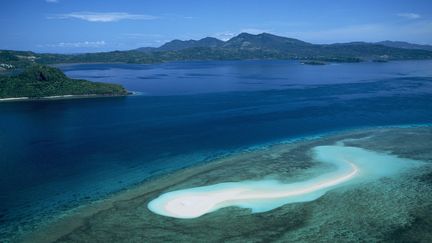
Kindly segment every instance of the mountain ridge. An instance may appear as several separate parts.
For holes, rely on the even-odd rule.
[[[415,49],[432,51],[432,45],[425,45],[401,41],[392,41],[388,40],[376,42],[372,42],[358,41],[337,43],[325,44],[315,44],[304,41],[298,39],[281,36],[264,32],[259,34],[252,34],[243,32],[225,41],[212,37],[207,37],[197,40],[192,39],[184,40],[175,39],[165,43],[159,47],[141,47],[133,50],[148,52],[149,50],[154,51],[177,51],[196,47],[219,48],[229,48],[236,47],[242,49],[249,49],[244,44],[244,42],[250,42],[249,39],[254,39],[256,44],[256,39],[264,40],[273,40],[272,47],[276,44],[285,44],[309,46],[313,45],[318,46],[354,45],[379,45],[396,48],[405,49]],[[211,45],[206,44],[205,40],[213,40]],[[262,43],[265,47],[265,43]]]
[[[374,42],[377,44],[383,45],[391,47],[401,48],[406,49],[416,49],[427,50],[432,51],[432,45],[418,44],[402,41],[395,41],[385,40],[387,41]]]
[[[197,40],[174,40],[166,43],[159,47],[145,47],[133,50],[75,54],[56,54],[12,51],[0,51],[0,64],[14,65],[20,67],[36,62],[42,64],[75,63],[145,63],[157,63],[175,61],[225,60],[240,60],[261,59],[317,61],[324,62],[345,62],[378,61],[383,62],[391,60],[413,60],[432,59],[432,51],[415,48],[407,48],[393,47],[381,44],[366,42],[359,42],[324,44],[313,44],[297,39],[279,36],[267,33],[256,34],[242,33],[226,41],[219,40],[213,37],[208,37]]]

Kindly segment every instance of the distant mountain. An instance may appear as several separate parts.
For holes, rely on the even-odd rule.
[[[219,40],[215,38],[208,37],[200,40],[190,40],[184,41],[178,40],[174,40],[165,44],[158,48],[152,49],[152,51],[175,51],[182,57],[181,60],[197,59],[201,60],[216,59],[309,59],[325,61],[335,61],[350,62],[364,60],[381,60],[404,59],[418,59],[431,58],[431,53],[424,53],[420,48],[408,50],[399,47],[387,46],[382,44],[362,42],[357,42],[330,44],[326,45],[313,44],[296,39],[279,36],[267,33],[256,34],[242,33],[226,41]]]
[[[319,45],[320,47],[318,55],[329,56],[339,56],[354,57],[359,58],[362,60],[396,60],[419,59],[432,59],[431,56],[432,52],[426,50],[410,49],[391,47],[386,46],[379,44],[363,42],[353,42],[349,43],[342,43],[323,45]]]
[[[265,49],[268,50],[287,50],[301,46],[310,46],[312,44],[295,39],[292,38],[282,37],[266,33],[255,35],[247,33],[242,33],[225,42],[214,37],[208,37],[198,40],[175,40],[168,42],[157,48],[145,47],[136,49],[136,50],[145,52],[158,51],[178,51],[191,48],[219,48],[228,49],[251,50]]]
[[[198,40],[173,40],[157,48],[146,47],[128,51],[121,51],[90,53],[72,55],[52,54],[38,54],[30,52],[0,51],[0,64],[16,64],[22,66],[27,63],[35,62],[44,64],[63,63],[121,62],[128,63],[155,63],[173,61],[212,60],[237,60],[258,59],[299,60],[305,61],[310,60],[324,62],[344,62],[377,61],[423,59],[432,59],[432,50],[424,50],[425,46],[408,43],[410,47],[419,46],[423,48],[407,48],[406,43],[401,49],[401,45],[395,46],[388,46],[388,42],[373,43],[359,42],[328,44],[313,44],[296,39],[265,33],[255,35],[246,33],[242,33],[226,41],[209,37]]]
[[[390,47],[408,49],[416,49],[432,51],[432,45],[427,45],[415,44],[406,42],[398,41],[391,41],[387,40],[387,41],[376,42],[375,44],[378,44]]]
[[[155,51],[157,51],[158,48],[152,47],[140,47],[142,48],[138,48],[133,51],[138,51],[142,52],[147,53]]]
[[[231,48],[243,50],[271,50],[286,51],[291,50],[298,47],[308,47],[312,46],[312,44],[302,41],[296,39],[278,36],[266,33],[255,35],[246,33],[242,33],[237,36],[233,37],[222,45],[223,48]]]
[[[150,48],[146,47],[137,49],[139,51],[149,52],[150,51],[177,51],[190,48],[203,47],[210,48],[214,48],[222,46],[224,43],[223,41],[216,38],[211,37],[207,37],[199,40],[188,40],[184,41],[180,40],[175,40],[168,42],[164,44],[158,48]]]

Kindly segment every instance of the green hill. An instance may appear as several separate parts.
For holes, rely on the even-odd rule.
[[[126,95],[127,91],[122,86],[114,84],[100,83],[83,80],[76,80],[66,77],[59,69],[37,64],[32,64],[25,69],[21,74],[14,76],[0,76],[0,98],[9,98],[22,97],[37,98],[51,96],[74,95],[104,95],[111,96]]]
[[[432,51],[432,45],[428,45],[416,44],[406,42],[398,41],[388,41],[388,40],[386,41],[376,42],[376,44],[382,45],[390,47],[400,48],[407,49],[416,49]]]
[[[188,41],[174,40],[167,43],[156,49],[159,51],[177,51],[189,48],[200,47],[216,48],[222,46],[224,42],[218,39],[210,37],[208,37],[198,40],[186,40]]]

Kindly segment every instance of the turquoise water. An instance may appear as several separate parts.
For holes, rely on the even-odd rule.
[[[342,186],[368,182],[386,177],[387,178],[394,177],[413,168],[419,168],[424,162],[401,158],[393,155],[366,150],[361,148],[337,145],[315,146],[312,150],[314,160],[320,163],[328,164],[333,166],[332,172],[323,172],[315,169],[310,178],[287,184],[274,180],[227,182],[199,187],[189,188],[165,193],[149,202],[148,207],[154,213],[169,217],[190,219],[198,217],[225,207],[234,206],[250,209],[252,213],[266,212],[290,203],[306,202],[316,200],[330,190]]]
[[[15,234],[35,222],[123,189],[150,177],[247,148],[290,138],[359,127],[428,123],[432,122],[432,61],[411,62],[343,64],[323,66],[307,66],[288,61],[248,61],[244,62],[212,62],[178,63],[155,65],[79,65],[63,67],[69,76],[121,83],[131,90],[139,91],[146,95],[118,98],[112,98],[6,103],[0,103],[0,219],[1,223],[0,234],[5,235]]]

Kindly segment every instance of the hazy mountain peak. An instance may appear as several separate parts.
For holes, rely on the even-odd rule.
[[[229,59],[246,58],[277,58],[288,59],[310,58],[330,60],[330,61],[339,60],[350,61],[384,59],[422,59],[429,58],[432,54],[432,46],[414,44],[403,42],[386,41],[375,43],[365,42],[359,41],[346,43],[324,44],[313,44],[296,39],[276,35],[268,33],[252,34],[243,32],[226,41],[223,41],[213,37],[207,37],[197,40],[180,40],[176,39],[166,43],[158,48],[141,48],[136,50],[149,53],[157,51],[179,51],[178,55],[186,54],[187,58],[196,55],[196,59],[209,59],[213,54],[218,60],[222,57]],[[206,48],[210,50],[193,50],[193,48]]]
[[[224,47],[235,47],[243,49],[287,49],[292,48],[293,45],[310,45],[309,43],[301,41],[296,39],[279,36],[273,34],[265,33],[257,34],[255,35],[247,33],[242,33],[227,41],[224,45]]]
[[[176,51],[184,49],[199,47],[207,47],[212,48],[220,46],[225,42],[213,37],[206,37],[199,40],[182,40],[176,39],[166,43],[159,47],[157,50],[162,51]]]
[[[416,44],[411,43],[402,41],[394,41],[386,40],[384,41],[374,43],[376,44],[383,45],[385,46],[397,48],[410,49],[419,49],[432,51],[432,45],[428,45]]]

